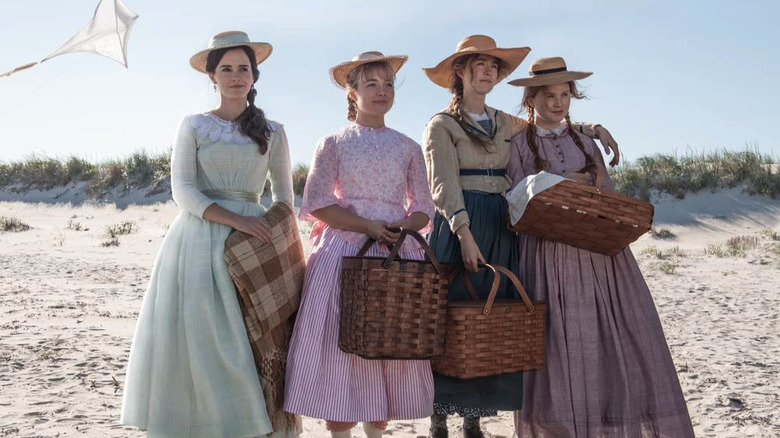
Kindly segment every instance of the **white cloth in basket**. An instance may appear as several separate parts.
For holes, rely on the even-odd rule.
[[[542,192],[567,179],[559,175],[554,174],[544,171],[542,171],[537,174],[527,176],[505,195],[508,205],[508,209],[510,216],[510,223],[513,225],[517,223],[523,215],[528,204],[534,196]]]

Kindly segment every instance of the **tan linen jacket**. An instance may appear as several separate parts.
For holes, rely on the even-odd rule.
[[[503,193],[511,187],[511,180],[506,176],[473,175],[461,176],[460,169],[506,169],[510,156],[511,138],[528,127],[527,121],[486,106],[486,111],[493,124],[493,132],[488,133],[468,115],[464,115],[468,128],[490,140],[487,148],[472,141],[457,121],[451,115],[440,113],[433,116],[426,126],[423,136],[423,145],[430,188],[437,212],[447,219],[453,233],[462,225],[470,223],[463,196],[462,190],[470,190],[491,193]],[[599,125],[575,123],[575,126],[583,131],[587,136],[595,137],[595,128]]]

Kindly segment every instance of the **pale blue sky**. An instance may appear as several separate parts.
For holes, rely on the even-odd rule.
[[[386,119],[388,125],[419,141],[427,119],[448,104],[449,92],[431,83],[421,71],[454,52],[457,41],[468,34],[483,33],[493,36],[501,47],[531,46],[530,56],[509,78],[524,77],[533,58],[563,55],[571,69],[590,70],[595,74],[581,82],[592,99],[572,103],[572,119],[602,123],[612,131],[628,159],[652,153],[743,149],[747,143],[776,156],[780,155],[780,136],[776,128],[780,90],[777,81],[780,59],[779,2],[771,1],[492,1],[446,1],[398,0],[392,1],[126,0],[126,5],[140,15],[129,40],[129,70],[108,59],[90,54],[67,54],[0,81],[0,161],[17,160],[31,153],[63,157],[73,154],[95,160],[122,156],[141,148],[154,152],[169,148],[181,115],[212,109],[216,100],[207,78],[189,67],[188,58],[206,45],[210,35],[225,30],[246,30],[253,40],[272,42],[274,54],[261,66],[258,102],[270,118],[285,124],[293,162],[309,162],[318,138],[347,124],[344,92],[329,82],[328,68],[363,51],[378,50],[388,54],[408,54],[410,62],[399,72],[395,106]],[[44,58],[89,22],[98,0],[0,0],[0,72]],[[500,83],[488,97],[488,105],[516,113],[522,89]]]

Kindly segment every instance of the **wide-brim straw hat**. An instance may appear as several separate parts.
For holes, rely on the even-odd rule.
[[[512,80],[508,84],[516,86],[542,86],[568,82],[585,78],[593,74],[592,72],[576,71],[569,71],[563,58],[559,57],[550,57],[537,59],[531,65],[529,71],[529,77]]]
[[[471,54],[482,54],[492,56],[503,61],[505,68],[500,70],[496,83],[500,82],[515,70],[526,57],[531,50],[529,47],[506,48],[498,48],[493,38],[485,35],[471,35],[458,42],[455,53],[446,58],[433,68],[423,68],[423,70],[430,80],[438,85],[449,89],[451,85],[454,72],[452,69],[453,62],[460,56]]]
[[[199,72],[206,73],[206,65],[208,54],[214,50],[233,47],[246,46],[250,47],[255,53],[256,61],[258,65],[270,56],[272,52],[272,45],[266,42],[251,42],[247,34],[241,31],[229,31],[217,34],[211,37],[209,43],[208,48],[197,53],[190,58],[190,65]]]
[[[341,63],[335,66],[330,69],[330,75],[333,82],[341,88],[347,88],[347,77],[353,70],[361,65],[374,62],[385,62],[393,69],[394,73],[398,72],[408,59],[407,55],[398,55],[386,56],[377,51],[370,51],[359,54],[350,61]]]

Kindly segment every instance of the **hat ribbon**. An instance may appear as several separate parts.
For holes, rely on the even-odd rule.
[[[559,67],[561,68],[545,69],[546,70],[531,71],[530,74],[532,76],[547,74],[555,73],[560,72],[567,71],[567,67]]]

